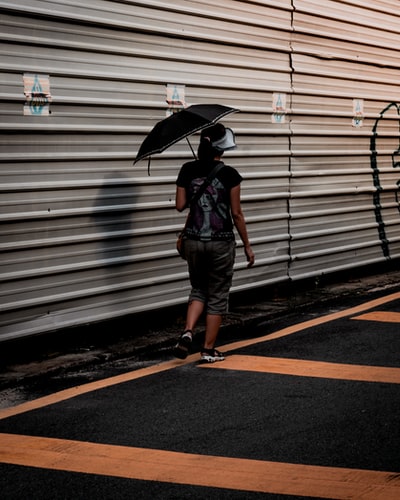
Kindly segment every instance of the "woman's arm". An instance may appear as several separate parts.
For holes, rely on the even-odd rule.
[[[255,261],[255,257],[249,241],[245,219],[242,211],[240,199],[240,184],[231,189],[230,196],[232,218],[235,226],[243,243],[244,247],[245,254],[248,262],[248,267],[251,267]]]
[[[176,189],[176,194],[175,203],[176,209],[180,212],[182,212],[186,207],[187,201],[186,192],[186,188],[177,186]]]

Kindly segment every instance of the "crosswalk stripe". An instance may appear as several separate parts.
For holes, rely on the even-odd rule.
[[[400,313],[398,312],[375,311],[368,313],[350,318],[356,320],[362,320],[382,322],[391,323],[400,323]]]
[[[354,498],[366,500],[397,500],[400,496],[400,475],[396,473],[276,462],[175,452],[153,449],[147,449],[42,437],[8,434],[0,434],[0,462],[24,466],[125,478],[148,481],[155,481],[179,484],[286,495],[325,498],[345,499]]]
[[[375,366],[345,364],[285,358],[277,358],[256,356],[236,355],[231,355],[226,357],[225,361],[207,364],[200,364],[198,367],[207,368],[237,370],[269,373],[307,377],[327,378],[332,379],[400,384],[400,368],[391,368]]]

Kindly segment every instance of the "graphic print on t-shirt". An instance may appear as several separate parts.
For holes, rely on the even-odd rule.
[[[224,186],[218,178],[215,178],[207,188],[198,201],[196,206],[192,210],[193,215],[192,222],[193,231],[202,239],[212,239],[218,234],[223,235],[224,231],[228,229],[226,224],[229,220],[229,215],[228,206],[225,200],[226,192]],[[205,181],[199,178],[192,181],[193,192],[197,192],[200,186]]]

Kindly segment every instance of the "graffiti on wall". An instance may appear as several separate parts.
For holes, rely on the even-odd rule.
[[[397,113],[397,125],[399,128],[397,136],[395,139],[396,143],[393,152],[391,152],[391,166],[396,169],[400,167],[400,105],[394,102],[392,102],[385,107],[381,112],[379,116],[376,120],[372,131],[372,135],[370,140],[371,164],[373,179],[375,190],[373,198],[374,204],[375,216],[378,228],[379,237],[383,253],[386,258],[390,259],[390,255],[389,240],[387,236],[387,230],[385,222],[382,194],[383,196],[383,183],[380,175],[381,169],[378,161],[379,157],[378,143],[379,137],[378,128],[387,113],[391,110]],[[400,200],[399,195],[400,181],[396,181],[395,200],[397,208],[400,212]]]

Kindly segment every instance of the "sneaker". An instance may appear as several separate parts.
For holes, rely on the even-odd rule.
[[[215,349],[214,348],[210,349],[203,348],[201,352],[201,362],[208,363],[213,363],[217,361],[222,361],[225,359],[222,353]]]
[[[181,359],[185,359],[188,355],[190,346],[192,342],[193,335],[191,330],[186,330],[181,336],[173,349],[173,355],[178,358]]]

